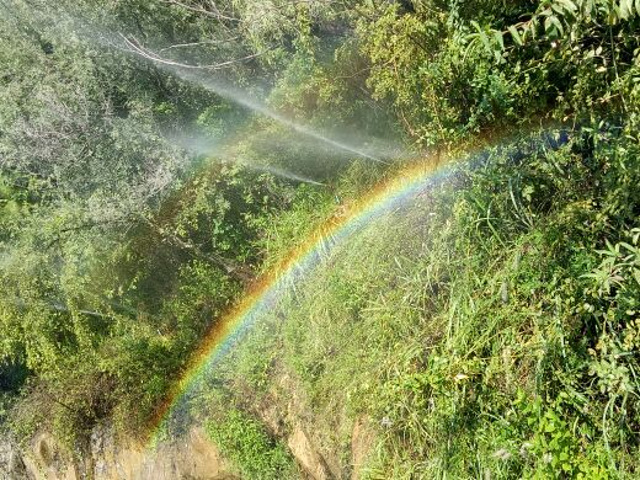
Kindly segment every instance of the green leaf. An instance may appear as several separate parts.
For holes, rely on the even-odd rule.
[[[502,32],[498,31],[495,31],[494,34],[494,38],[499,46],[501,51],[504,51],[505,47],[504,45],[504,41]]]
[[[479,32],[478,35],[483,44],[485,48],[489,53],[493,53],[493,50],[489,41],[489,39],[485,32]]]
[[[546,32],[549,33],[553,30],[554,26],[560,36],[564,34],[564,28],[561,23],[557,16],[551,15],[546,19],[544,24]]]
[[[576,12],[578,8],[573,1],[569,0],[556,0],[556,3],[562,6],[563,9],[567,12],[572,14]]]
[[[478,22],[474,20],[471,20],[471,25],[475,28],[477,32],[482,32],[483,30],[480,26]]]
[[[508,26],[508,30],[512,37],[514,41],[517,45],[522,46],[524,42],[523,41],[517,28],[513,26]]]
[[[633,4],[633,0],[620,0],[620,4],[619,8],[620,16],[622,19],[627,20],[632,16],[634,15]]]

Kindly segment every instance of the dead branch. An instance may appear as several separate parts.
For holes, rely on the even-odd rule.
[[[265,53],[265,51],[252,54],[239,58],[226,61],[215,64],[205,65],[199,65],[187,64],[171,60],[163,57],[142,45],[135,37],[129,38],[121,34],[120,35],[128,47],[129,51],[157,63],[180,68],[194,70],[208,70],[213,71],[228,68],[236,64],[245,62],[255,58]]]
[[[220,40],[203,41],[199,42],[194,42],[179,44],[170,45],[169,47],[162,48],[159,53],[174,49],[185,48],[190,48],[197,47],[205,45],[221,45],[230,43],[238,39],[240,37],[236,36],[228,39]]]

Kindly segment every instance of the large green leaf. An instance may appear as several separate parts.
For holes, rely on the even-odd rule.
[[[508,26],[508,30],[512,37],[514,41],[517,45],[521,46],[523,45],[523,41],[517,28],[513,26]]]

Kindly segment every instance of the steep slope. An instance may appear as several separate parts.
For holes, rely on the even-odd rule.
[[[452,181],[430,188],[408,205],[379,217],[331,251],[314,271],[291,286],[285,297],[258,321],[225,361],[211,369],[188,404],[192,416],[204,422],[211,437],[247,478],[283,478],[284,461],[273,462],[272,450],[245,449],[253,441],[237,426],[257,421],[276,445],[286,445],[311,478],[479,478],[549,477],[563,470],[569,476],[633,478],[637,471],[637,361],[637,307],[640,303],[640,247],[637,145],[632,131],[582,129],[569,133],[567,143],[551,147],[540,137],[529,138],[489,152],[471,171],[462,166]]]

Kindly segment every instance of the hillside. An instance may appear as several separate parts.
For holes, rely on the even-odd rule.
[[[640,63],[640,3],[624,0],[328,2],[245,1],[84,1],[4,0],[0,5],[0,282],[0,478],[25,478],[40,467],[42,478],[146,478],[238,477],[243,479],[532,478],[636,478],[638,474],[640,289]],[[27,470],[9,466],[4,458],[22,458]]]

